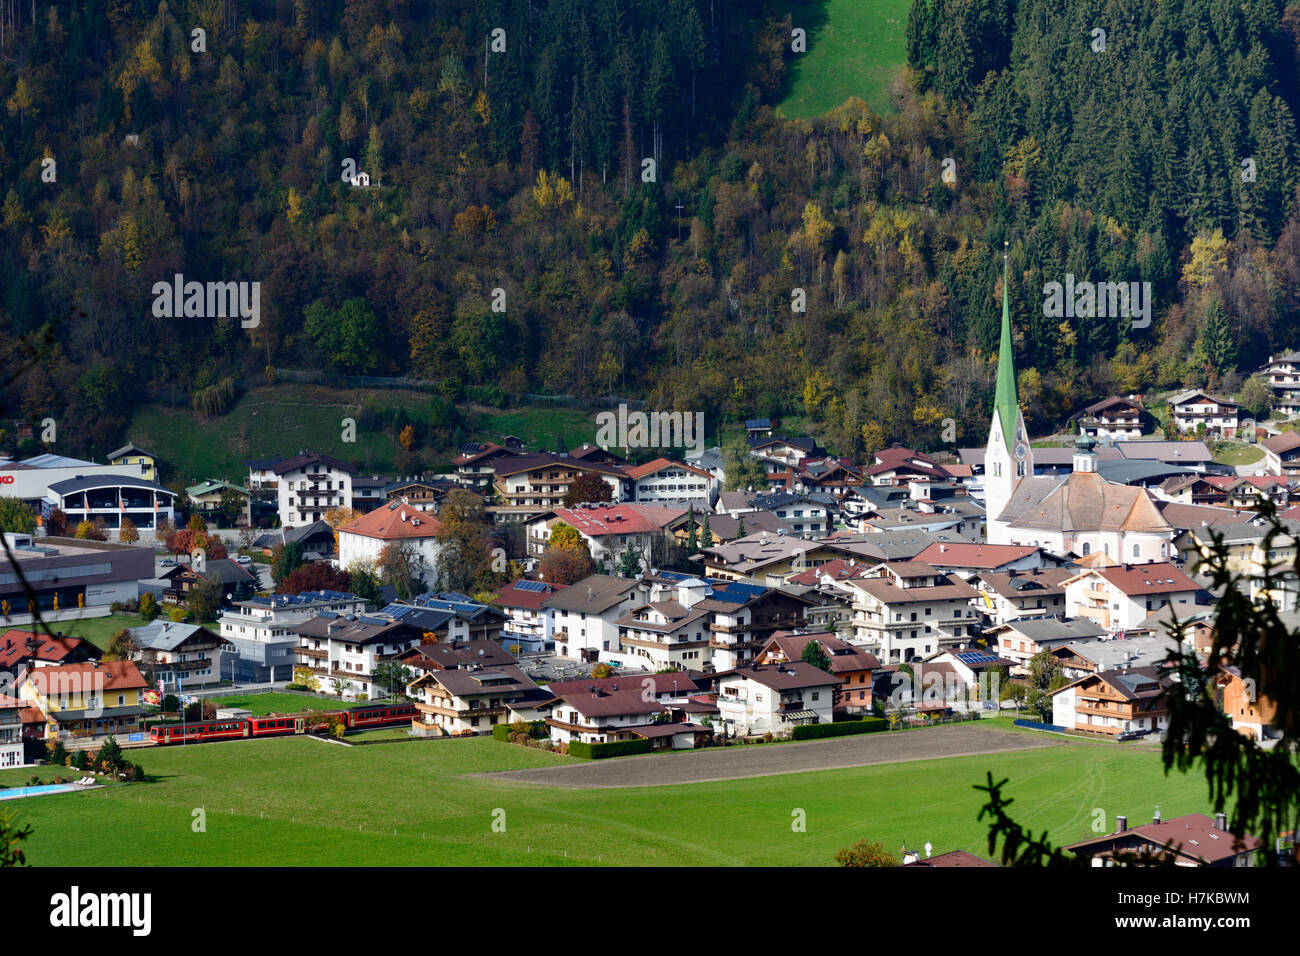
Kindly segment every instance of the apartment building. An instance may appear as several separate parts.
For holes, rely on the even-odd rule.
[[[314,452],[301,452],[297,455],[277,462],[272,469],[276,476],[279,520],[282,526],[295,527],[321,520],[330,508],[352,508],[352,481],[355,469],[349,464],[333,457]]]
[[[979,635],[979,619],[971,602],[979,597],[979,592],[956,577],[944,574],[925,562],[883,562],[872,569],[868,577],[850,579],[836,584],[853,596],[852,641],[870,651],[884,663],[903,663],[929,656],[943,649],[970,641]]]
[[[376,668],[393,661],[404,652],[423,643],[421,629],[404,622],[381,617],[347,616],[326,612],[294,626],[299,638],[297,668],[310,670],[321,692],[335,694],[344,699],[364,700],[387,696],[389,689],[377,682]]]

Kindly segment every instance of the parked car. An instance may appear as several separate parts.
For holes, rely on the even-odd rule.
[[[160,561],[160,566],[165,567],[171,567],[177,564],[176,560],[171,558],[165,558]]]
[[[252,564],[252,560],[249,556],[240,554],[235,558],[236,562],[241,565],[248,565]]]

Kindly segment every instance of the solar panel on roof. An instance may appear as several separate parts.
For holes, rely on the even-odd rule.
[[[545,591],[547,586],[544,582],[522,580],[514,583],[514,589],[520,591],[540,593]]]
[[[480,451],[482,446],[478,443],[467,443],[463,445],[461,450],[463,455],[467,456],[476,454]]]

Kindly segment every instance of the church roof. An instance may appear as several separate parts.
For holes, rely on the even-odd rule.
[[[1014,363],[1009,309],[1007,267],[1007,258],[1004,252],[1003,298],[1000,347],[995,398],[995,404],[1002,431],[1002,437],[1008,453],[1012,452],[1018,418],[1019,404]]]
[[[1098,531],[1107,532],[1169,532],[1173,530],[1163,517],[1146,491],[1141,488],[1110,483],[1094,472],[1076,472],[1065,478],[1026,477],[1018,483],[999,519],[1015,528],[1064,532]]]

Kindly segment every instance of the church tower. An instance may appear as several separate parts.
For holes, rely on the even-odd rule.
[[[984,489],[989,542],[997,543],[1002,535],[995,534],[995,521],[1007,504],[1021,478],[1033,475],[1033,459],[1018,398],[1013,354],[1009,307],[1007,252],[1004,247],[1003,303],[1000,348],[998,363],[996,391],[989,438],[985,453]]]

